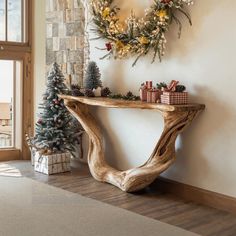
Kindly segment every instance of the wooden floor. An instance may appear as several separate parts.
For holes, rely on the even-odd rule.
[[[73,169],[71,173],[49,176],[50,177],[37,173],[33,172],[29,162],[25,162],[21,163],[17,162],[10,162],[16,165],[21,171],[23,175],[48,184],[91,198],[122,208],[123,208],[154,219],[171,224],[190,231],[206,236],[236,236],[236,216],[219,210],[189,202],[184,201],[172,195],[160,192],[156,187],[152,186],[139,193],[133,194],[124,193],[115,187],[108,184],[100,183],[94,180],[89,173],[87,166],[76,162],[73,165]]]

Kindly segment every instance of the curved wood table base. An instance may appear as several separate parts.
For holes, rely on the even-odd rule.
[[[140,190],[148,186],[175,161],[176,157],[175,150],[175,142],[177,137],[192,121],[200,111],[204,109],[205,105],[196,104],[181,106],[177,106],[157,104],[149,104],[140,102],[118,101],[113,99],[85,98],[78,98],[66,96],[60,96],[63,98],[68,109],[81,124],[89,136],[89,143],[88,164],[92,175],[96,180],[109,183],[114,185],[126,192],[132,192]],[[157,109],[162,115],[164,119],[164,130],[151,156],[146,163],[139,167],[130,169],[125,171],[120,171],[113,168],[106,163],[104,155],[102,133],[95,119],[88,110],[88,105],[93,105],[107,107],[141,108],[144,109]]]

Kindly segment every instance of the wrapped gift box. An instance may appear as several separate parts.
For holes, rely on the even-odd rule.
[[[161,96],[161,103],[165,104],[174,105],[187,104],[188,102],[188,93],[186,92],[163,92],[163,94]]]
[[[147,102],[152,103],[156,103],[158,99],[159,100],[160,99],[161,91],[156,89],[150,89],[152,90],[148,90],[147,93]]]
[[[147,88],[148,87],[144,86],[140,88],[140,97],[141,101],[147,101]]]
[[[37,152],[35,148],[32,147],[31,150],[31,163],[33,167],[35,163],[35,158],[36,152]]]
[[[34,161],[34,169],[35,171],[49,175],[54,174],[67,172],[71,170],[70,163],[71,155],[70,153],[66,153],[47,155],[42,155],[38,152],[35,152]]]
[[[153,82],[151,81],[146,81],[146,85],[147,89],[152,89],[153,85]]]

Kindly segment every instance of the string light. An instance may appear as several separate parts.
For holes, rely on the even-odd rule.
[[[182,26],[181,21],[177,18],[176,13],[178,11],[186,16],[191,25],[191,19],[184,7],[186,5],[193,5],[193,0],[156,0],[152,6],[145,10],[145,16],[141,18],[137,18],[133,10],[131,12],[130,16],[123,22],[121,22],[117,15],[119,11],[119,7],[113,5],[114,0],[92,0],[91,4],[93,15],[93,21],[97,27],[96,30],[99,36],[107,39],[106,46],[103,50],[107,50],[108,52],[102,59],[108,57],[112,57],[121,59],[130,56],[137,55],[137,58],[133,64],[134,66],[139,58],[149,53],[150,49],[154,51],[153,59],[153,63],[158,55],[160,61],[165,52],[165,50],[167,41],[164,34],[169,30],[170,23],[175,22],[179,27],[179,37]]]

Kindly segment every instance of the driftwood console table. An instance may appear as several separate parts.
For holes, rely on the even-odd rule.
[[[89,136],[89,144],[88,163],[91,173],[96,180],[110,183],[127,192],[133,192],[144,188],[150,184],[173,163],[176,157],[175,148],[175,141],[178,135],[189,125],[199,112],[203,111],[206,106],[199,104],[177,105],[168,105],[151,103],[147,103],[139,101],[128,101],[105,98],[91,98],[67,96],[61,95],[61,98],[63,98],[68,109],[79,121]],[[155,110],[161,113],[164,119],[164,130],[152,154],[145,164],[139,167],[130,169],[125,171],[120,171],[113,168],[106,163],[104,155],[102,133],[95,118],[91,114],[89,111],[89,106],[96,106],[110,108],[149,109]]]

